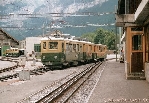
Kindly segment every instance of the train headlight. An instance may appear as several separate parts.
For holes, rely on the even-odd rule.
[[[49,65],[53,65],[53,63],[49,61],[48,64]]]
[[[64,58],[61,58],[61,62],[64,62]]]
[[[54,56],[55,59],[57,59],[57,56]]]
[[[42,59],[45,59],[45,57],[44,55]]]

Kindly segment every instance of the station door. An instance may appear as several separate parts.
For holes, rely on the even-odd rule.
[[[133,34],[132,37],[131,41],[132,39],[132,45],[131,60],[131,72],[142,72],[143,68],[143,35],[141,34]]]

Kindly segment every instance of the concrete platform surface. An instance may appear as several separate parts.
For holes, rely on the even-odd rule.
[[[98,83],[89,99],[88,103],[149,103],[149,83],[145,80],[126,80],[124,67],[124,63],[115,62],[117,61],[115,60],[110,60],[109,62],[108,60],[106,66]]]

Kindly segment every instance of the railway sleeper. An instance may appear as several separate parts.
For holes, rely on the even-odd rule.
[[[41,73],[45,73],[45,71],[41,69],[42,70],[37,70],[37,72]]]
[[[8,79],[9,77],[9,79],[13,79],[13,75],[9,75]]]
[[[47,72],[51,70],[50,68],[42,68],[45,69],[43,70]]]
[[[2,81],[2,83],[5,79],[4,75],[3,77],[0,77],[0,81]]]
[[[15,78],[19,77],[18,76],[18,73],[11,75]]]

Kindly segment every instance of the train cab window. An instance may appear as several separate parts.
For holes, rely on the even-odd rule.
[[[142,35],[134,35],[132,38],[132,50],[142,50]]]
[[[46,49],[46,42],[43,42],[43,49]]]
[[[49,42],[49,49],[58,49],[58,42]]]

